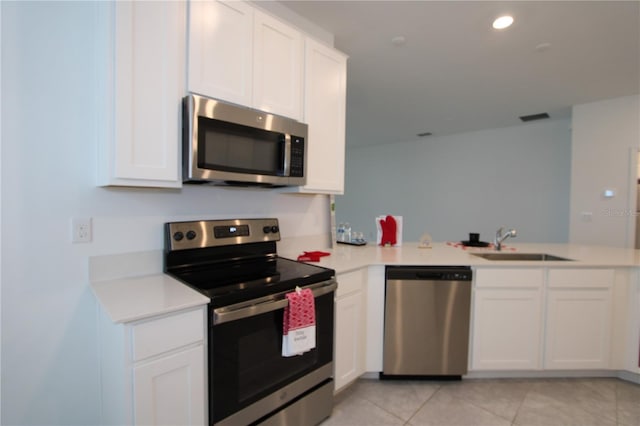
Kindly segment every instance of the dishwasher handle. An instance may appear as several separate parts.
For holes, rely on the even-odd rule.
[[[447,278],[444,278],[442,273],[434,272],[416,272],[415,277],[419,280],[444,280]]]
[[[401,280],[430,281],[472,281],[472,272],[470,267],[459,266],[451,267],[414,267],[394,266],[392,267],[387,267],[386,274],[386,279]]]

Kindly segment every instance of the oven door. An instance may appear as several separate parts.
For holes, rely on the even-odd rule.
[[[332,375],[334,313],[334,292],[337,284],[333,280],[308,286],[314,292],[316,323],[316,347],[304,354],[290,357],[282,357],[283,313],[287,303],[284,293],[223,308],[212,309],[209,343],[209,409],[210,424],[249,424],[277,410],[330,379]]]

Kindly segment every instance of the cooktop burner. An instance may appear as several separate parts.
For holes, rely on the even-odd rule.
[[[277,219],[246,219],[240,220],[177,222],[166,224],[165,265],[165,272],[210,298],[212,307],[224,306],[276,293],[293,290],[297,286],[302,286],[330,279],[336,275],[333,270],[280,257],[276,254],[276,241],[280,239],[279,229]]]

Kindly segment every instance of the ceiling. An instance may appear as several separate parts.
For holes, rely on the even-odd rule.
[[[347,85],[347,147],[353,147],[416,140],[419,133],[429,132],[436,136],[487,129],[523,125],[518,116],[547,112],[551,119],[570,117],[572,105],[640,93],[640,2],[636,1],[361,1],[280,1],[289,8],[335,35],[335,47],[349,55]],[[516,21],[509,29],[499,31],[491,28],[492,19],[504,13],[510,13]],[[392,40],[396,37],[404,37],[404,44],[396,45]]]

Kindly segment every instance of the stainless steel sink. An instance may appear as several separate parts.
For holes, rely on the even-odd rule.
[[[553,255],[544,253],[501,253],[493,252],[491,253],[470,253],[476,256],[489,260],[498,261],[573,261],[570,259]]]

